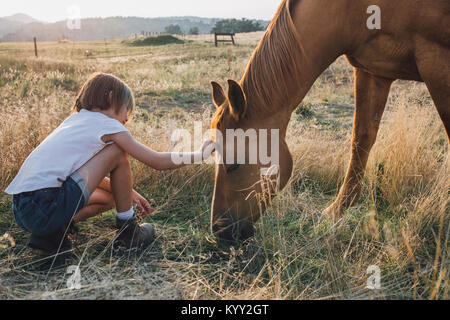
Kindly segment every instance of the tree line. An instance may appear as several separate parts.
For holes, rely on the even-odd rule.
[[[261,31],[265,30],[266,26],[262,25],[259,21],[255,21],[244,18],[240,20],[236,19],[225,19],[217,21],[214,26],[209,33],[241,33],[248,32]],[[172,24],[165,27],[165,32],[171,34],[184,34],[180,26],[176,24]],[[195,35],[199,34],[199,29],[196,27],[191,27],[187,34]]]

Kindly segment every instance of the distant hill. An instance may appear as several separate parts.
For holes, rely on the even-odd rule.
[[[15,30],[7,32],[3,32],[0,24],[0,41],[7,42],[18,42],[31,41],[35,36],[41,41],[57,41],[61,39],[67,39],[71,41],[89,41],[108,40],[131,37],[142,32],[156,32],[163,33],[166,26],[173,24],[179,25],[184,33],[188,33],[191,28],[196,27],[199,29],[199,33],[208,34],[214,26],[217,21],[222,19],[214,18],[185,17],[151,18],[129,17],[111,17],[107,18],[89,18],[81,20],[81,29],[77,30],[70,30],[67,26],[67,21],[62,21],[54,23],[47,23],[35,22],[19,25]],[[267,26],[269,22],[258,20],[262,25]]]
[[[39,21],[27,15],[23,14],[18,14],[14,15],[5,17],[0,17],[0,38],[8,34],[17,30],[22,26],[29,23],[37,22]]]
[[[7,20],[14,22],[20,23],[22,24],[26,24],[34,22],[39,22],[39,21],[25,14],[23,14],[19,13],[14,15],[5,17],[1,18]]]

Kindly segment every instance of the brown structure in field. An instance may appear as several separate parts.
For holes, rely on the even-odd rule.
[[[242,165],[216,164],[215,187],[211,212],[212,231],[221,239],[230,240],[249,238],[253,233],[253,225],[271,202],[272,196],[286,185],[292,174],[293,161],[285,141],[286,131],[292,113],[303,99],[318,77],[341,55],[345,55],[349,62],[354,67],[355,83],[355,112],[350,161],[344,182],[337,198],[324,212],[325,216],[339,218],[344,210],[358,201],[365,169],[372,146],[375,142],[392,82],[397,79],[420,81],[426,84],[448,135],[450,134],[450,2],[446,0],[411,1],[407,0],[284,0],[253,55],[240,82],[229,80],[229,89],[226,95],[220,85],[213,82],[213,98],[217,111],[211,126],[225,134],[226,129],[268,129],[279,129],[280,158],[278,184],[266,197],[261,182],[261,169],[265,166],[248,164]],[[379,10],[381,20],[372,25],[373,13]]]
[[[231,43],[234,45],[235,45],[235,41],[234,38],[235,34],[233,33],[214,33],[215,45],[217,48],[219,42],[226,43]],[[230,39],[219,39],[219,37],[230,37]]]

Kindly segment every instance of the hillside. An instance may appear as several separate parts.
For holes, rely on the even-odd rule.
[[[9,16],[8,16],[1,18],[9,21],[18,23],[22,24],[26,24],[35,22],[39,22],[39,21],[30,16],[29,16],[25,14],[20,13]]]
[[[121,38],[127,38],[142,32],[164,32],[165,27],[172,24],[178,24],[183,32],[187,34],[191,27],[197,27],[200,33],[205,34],[209,33],[219,19],[215,18],[185,17],[151,18],[129,17],[111,17],[107,18],[89,18],[81,20],[81,29],[77,30],[72,30],[68,29],[66,21],[61,21],[54,23],[44,23],[36,22],[24,25],[7,26],[4,30],[0,25],[0,40],[4,42],[20,42],[31,41],[35,36],[41,41],[57,41],[64,38],[73,41],[86,41],[109,40]],[[264,26],[268,26],[268,21],[257,21]]]
[[[29,23],[37,22],[39,21],[27,15],[23,14],[15,14],[15,15],[3,17],[0,17],[0,38],[8,34],[17,30],[22,26]]]

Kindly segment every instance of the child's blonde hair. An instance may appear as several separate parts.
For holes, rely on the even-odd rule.
[[[135,105],[133,93],[129,87],[121,80],[113,75],[98,72],[91,75],[87,81],[83,85],[77,95],[76,101],[73,107],[72,112],[78,112],[83,109],[90,110],[94,108],[98,108],[102,110],[107,110],[113,107],[117,115],[124,104],[127,105],[128,114],[131,115]],[[112,96],[110,100],[110,93],[112,93]]]

